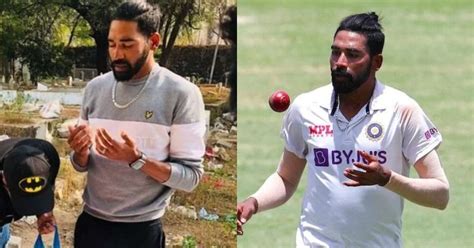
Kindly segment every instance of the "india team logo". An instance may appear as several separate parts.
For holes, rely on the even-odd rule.
[[[377,123],[372,123],[367,126],[366,135],[368,136],[366,137],[373,141],[377,141],[380,140],[383,135],[383,129],[381,125]]]

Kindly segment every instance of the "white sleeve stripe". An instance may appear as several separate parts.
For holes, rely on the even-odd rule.
[[[197,122],[197,123],[174,125],[171,126],[170,135],[171,138],[170,143],[170,157],[179,158],[190,158],[194,160],[201,159],[204,154],[205,148],[204,136],[205,132],[205,122]]]

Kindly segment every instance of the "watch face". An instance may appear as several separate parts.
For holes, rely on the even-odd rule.
[[[136,170],[142,169],[140,168],[143,167],[145,163],[145,161],[141,159],[138,160],[131,165],[132,168]]]

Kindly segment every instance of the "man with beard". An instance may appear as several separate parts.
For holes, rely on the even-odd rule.
[[[121,3],[112,19],[108,36],[109,53],[112,71],[96,78],[89,82],[85,90],[79,123],[70,129],[70,136],[68,142],[72,149],[71,160],[75,169],[81,172],[87,172],[87,183],[83,196],[85,204],[83,213],[79,217],[76,224],[74,242],[74,247],[165,247],[165,238],[160,220],[171,197],[175,190],[192,191],[197,185],[203,172],[202,161],[205,147],[204,142],[205,124],[203,99],[199,90],[194,84],[155,63],[153,55],[159,44],[160,37],[156,30],[159,26],[160,12],[158,8],[143,1]]]
[[[242,227],[255,213],[279,206],[288,200],[296,189],[305,166],[308,162],[308,183],[302,205],[301,219],[296,236],[297,247],[402,247],[401,220],[404,198],[423,206],[441,209],[446,208],[449,198],[449,185],[436,151],[442,140],[441,135],[416,102],[405,94],[381,83],[374,75],[382,67],[384,35],[376,13],[354,14],[343,19],[335,33],[331,47],[330,64],[332,83],[297,97],[284,118],[281,135],[286,144],[277,171],[267,179],[258,191],[237,206],[238,234],[244,233]],[[408,178],[411,165],[416,171],[420,178]]]

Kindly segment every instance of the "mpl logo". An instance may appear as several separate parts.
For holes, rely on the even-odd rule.
[[[314,158],[315,166],[322,167],[327,167],[331,164],[334,165],[347,164],[351,164],[355,162],[359,162],[368,163],[357,151],[353,150],[334,150],[330,151],[326,148],[316,148],[313,150],[314,154]],[[378,162],[381,164],[385,164],[387,160],[387,152],[383,150],[377,151],[368,151],[369,154],[374,156],[378,158]]]
[[[312,125],[310,126],[309,127],[309,135],[312,137],[320,137],[322,136],[327,137],[331,137],[333,136],[333,132],[332,125]]]

